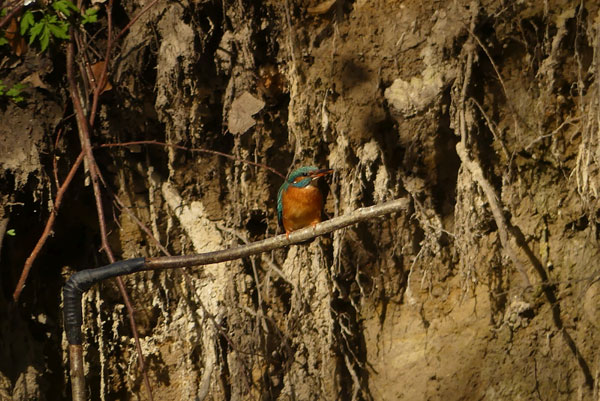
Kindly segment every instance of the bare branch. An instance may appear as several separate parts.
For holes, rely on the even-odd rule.
[[[117,42],[130,28],[141,16],[155,5],[158,1],[159,0],[154,0],[146,6],[119,32],[114,41]]]
[[[54,207],[51,212],[43,232],[31,253],[25,262],[22,272],[14,292],[13,294],[13,298],[16,303],[23,289],[28,276],[34,262],[41,251],[52,231],[53,225],[64,195],[83,160],[84,153],[81,152],[72,167],[63,183],[58,190],[54,203]]]
[[[313,227],[308,227],[291,233],[288,238],[283,234],[260,241],[230,249],[193,255],[186,255],[166,257],[147,258],[144,270],[155,270],[186,267],[216,263],[247,257],[293,244],[301,243],[316,237],[342,228],[351,225],[377,217],[408,209],[410,202],[409,198],[402,198],[369,207],[358,209],[351,213],[328,220]]]
[[[21,4],[22,5],[17,6],[8,13],[0,22],[0,28],[1,28],[5,25],[14,17],[25,7]],[[18,0],[9,5],[12,6],[18,4]]]

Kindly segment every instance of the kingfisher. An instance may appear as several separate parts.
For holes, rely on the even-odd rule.
[[[278,222],[283,225],[288,239],[290,232],[310,225],[314,226],[321,221],[321,214],[323,206],[323,197],[319,189],[316,184],[316,179],[325,175],[332,173],[333,169],[321,169],[311,166],[303,166],[293,171],[279,189],[277,201]]]

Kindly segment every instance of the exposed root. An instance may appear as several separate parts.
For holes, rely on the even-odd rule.
[[[503,248],[508,255],[514,265],[522,275],[525,284],[528,288],[531,284],[524,266],[519,260],[515,251],[509,241],[508,228],[507,222],[494,189],[487,179],[484,176],[480,164],[469,157],[463,143],[459,142],[456,147],[457,153],[463,164],[470,173],[473,178],[482,189],[487,199],[498,229],[500,240]]]

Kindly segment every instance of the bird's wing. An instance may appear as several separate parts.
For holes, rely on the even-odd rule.
[[[285,184],[280,187],[280,188],[278,192],[277,201],[277,212],[279,225],[282,226],[283,222],[283,203],[282,199],[283,195],[283,192],[286,186],[285,187]]]

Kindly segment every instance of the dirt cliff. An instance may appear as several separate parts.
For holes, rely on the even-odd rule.
[[[600,8],[595,2],[397,1],[158,1],[142,13],[148,3],[134,0],[112,5],[113,45],[108,72],[111,88],[100,95],[90,140],[103,181],[95,198],[88,159],[80,165],[60,205],[51,235],[37,258],[18,301],[12,299],[21,272],[55,206],[57,192],[82,149],[82,133],[67,76],[67,43],[53,43],[46,52],[32,46],[21,55],[8,45],[1,46],[0,78],[5,84],[25,82],[23,102],[0,97],[0,285],[0,399],[49,400],[70,398],[67,350],[62,330],[61,287],[72,272],[108,264],[95,204],[101,199],[108,242],[116,259],[205,252],[236,246],[282,233],[277,221],[276,196],[283,179],[264,166],[286,174],[301,164],[333,168],[336,173],[319,184],[326,196],[325,211],[329,218],[403,196],[411,200],[407,211],[354,225],[307,243],[236,261],[177,271],[142,273],[122,278],[135,310],[134,315],[154,400],[598,400],[600,365],[600,269],[598,200],[600,157]],[[127,311],[115,281],[106,281],[84,294],[85,380],[91,399],[113,400],[148,399]],[[74,60],[80,66],[101,61],[107,45],[107,3],[99,2],[97,24]],[[75,71],[77,83],[84,89],[84,68]],[[122,36],[115,37],[136,15],[140,16]]]

